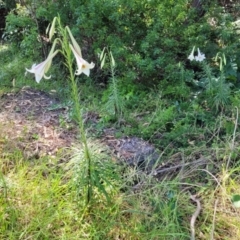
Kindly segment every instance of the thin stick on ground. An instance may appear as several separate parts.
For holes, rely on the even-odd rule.
[[[202,165],[207,163],[208,160],[204,158],[201,158],[195,161],[181,164],[178,164],[178,165],[165,168],[162,169],[160,166],[160,169],[156,169],[153,173],[153,175],[157,175],[157,174],[169,171],[177,170],[176,169],[185,167],[191,165],[193,165],[202,164]]]
[[[197,203],[197,207],[195,212],[194,213],[191,218],[190,224],[191,234],[191,240],[195,240],[195,223],[197,218],[200,213],[201,209],[201,205],[199,199],[197,199],[195,195],[191,195],[190,198],[192,200]]]

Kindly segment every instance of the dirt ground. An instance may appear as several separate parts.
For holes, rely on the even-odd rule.
[[[30,88],[22,88],[19,92],[15,92],[6,94],[1,97],[0,108],[0,127],[2,130],[0,134],[1,139],[5,139],[10,144],[12,149],[14,148],[19,149],[23,152],[26,159],[39,158],[48,155],[53,156],[57,153],[59,149],[71,147],[77,140],[77,127],[68,119],[69,111],[68,107],[64,107],[56,98],[44,92]],[[137,163],[133,161],[143,161],[150,155],[154,156],[155,160],[158,158],[159,154],[156,153],[154,147],[141,139],[134,137],[124,137],[120,139],[116,139],[114,136],[115,128],[110,128],[105,130],[104,128],[101,142],[111,149],[113,156],[119,159],[124,159],[130,164]],[[97,122],[97,115],[89,112],[84,115],[84,121]]]
[[[66,127],[68,120],[68,109],[61,107],[60,102],[52,96],[41,91],[28,88],[22,88],[19,92],[9,93],[1,97],[0,106],[0,138],[3,141],[8,142],[9,148],[14,149],[19,149],[23,152],[26,159],[39,158],[48,155],[53,156],[58,153],[58,149],[70,147],[76,140],[77,133],[74,127],[70,128]],[[65,126],[61,127],[61,122],[65,122]]]

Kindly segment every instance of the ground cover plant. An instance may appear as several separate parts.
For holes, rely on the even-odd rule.
[[[238,1],[189,1],[185,0],[171,1],[79,1],[17,1],[11,0],[0,4],[8,10],[0,51],[0,239],[240,239],[239,132],[239,30]]]

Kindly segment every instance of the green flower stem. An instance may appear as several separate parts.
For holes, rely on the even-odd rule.
[[[211,69],[208,64],[204,61],[203,62],[203,67],[204,71],[206,74],[208,81],[208,90],[211,94],[213,90],[213,85],[212,74]]]
[[[69,45],[68,37],[67,33],[66,28],[64,29],[61,25],[60,20],[59,22],[59,26],[60,32],[62,36],[63,41],[61,42],[62,46],[62,54],[64,55],[65,59],[65,64],[69,71],[72,91],[72,97],[74,104],[74,111],[77,118],[78,127],[79,127],[81,143],[83,144],[84,154],[84,156],[87,161],[87,177],[88,181],[87,188],[86,203],[87,205],[91,201],[93,189],[92,188],[93,184],[92,177],[92,170],[93,172],[92,165],[91,156],[88,145],[86,133],[82,114],[80,101],[79,96],[78,88],[75,76],[74,77],[73,64],[73,60],[70,46]]]

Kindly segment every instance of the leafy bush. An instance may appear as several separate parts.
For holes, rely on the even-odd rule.
[[[123,84],[122,89],[130,84],[158,85],[161,81],[165,80],[167,85],[174,86],[178,85],[181,80],[176,73],[176,65],[180,62],[186,63],[186,57],[189,50],[195,45],[201,46],[206,54],[210,57],[214,56],[220,49],[228,56],[233,53],[237,46],[236,35],[234,35],[233,27],[229,27],[234,19],[227,13],[223,13],[223,9],[221,6],[217,7],[216,1],[206,2],[200,10],[188,4],[186,0],[171,1],[165,0],[144,1],[136,0],[130,2],[125,0],[109,1],[104,1],[96,0],[87,2],[74,0],[62,1],[39,1],[29,1],[25,7],[31,10],[31,15],[23,15],[18,13],[18,15],[10,14],[7,20],[8,24],[6,29],[8,33],[20,28],[26,32],[29,25],[31,29],[37,28],[38,34],[44,34],[45,29],[49,22],[59,13],[61,17],[63,24],[70,26],[83,48],[84,55],[88,54],[90,58],[95,57],[95,62],[99,62],[97,55],[104,47],[109,47],[117,61],[118,69],[117,75],[126,85]],[[105,79],[109,76],[103,76],[96,70],[95,78],[99,80],[99,74],[101,75],[101,79]],[[19,36],[14,36],[11,38],[19,43]],[[25,37],[30,33],[21,35]],[[34,30],[30,30],[32,35]]]
[[[30,57],[35,57],[38,52],[42,52],[40,50],[41,48],[41,44],[39,40],[38,35],[37,27],[31,16],[29,9],[18,4],[16,9],[12,10],[7,16],[6,19],[6,23],[5,32],[3,36],[4,40],[5,40],[11,43],[13,47],[16,47],[16,50],[20,50],[22,54],[22,55]]]

